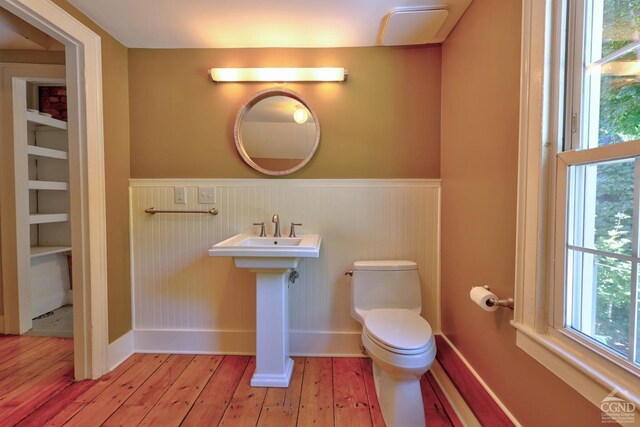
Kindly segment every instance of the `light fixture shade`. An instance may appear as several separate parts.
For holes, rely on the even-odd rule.
[[[348,76],[348,72],[344,68],[338,67],[320,67],[316,68],[212,68],[208,71],[213,82],[302,82],[306,81],[327,82],[338,82],[345,81]]]

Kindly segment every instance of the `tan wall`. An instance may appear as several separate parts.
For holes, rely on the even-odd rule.
[[[442,119],[442,328],[444,333],[463,354],[489,386],[524,426],[579,426],[600,425],[600,411],[571,388],[515,346],[515,330],[508,324],[513,314],[507,310],[501,310],[493,314],[487,313],[471,303],[468,296],[471,286],[486,283],[500,296],[507,297],[514,295],[515,236],[519,93],[520,2],[501,0],[474,1],[443,46]]]
[[[131,306],[128,213],[128,189],[130,149],[129,144],[129,96],[127,48],[112,37],[78,11],[65,0],[54,0],[55,3],[99,35],[102,40],[102,53],[105,165],[106,182],[107,254],[109,337],[111,342],[130,330],[132,326],[131,317]]]
[[[253,93],[276,85],[255,83],[214,84],[208,79],[207,70],[215,66],[257,67],[262,66],[345,66],[351,73],[346,83],[314,83],[288,84],[284,86],[301,94],[318,115],[321,128],[321,141],[315,157],[306,167],[290,177],[301,178],[439,178],[441,46],[410,48],[273,49],[187,49],[165,50],[129,49],[129,69],[131,124],[131,176],[135,178],[189,178],[256,177],[262,175],[247,166],[236,151],[233,140],[233,125],[237,112]]]
[[[65,64],[65,51],[52,51],[30,50],[18,50],[0,49],[0,62],[11,63],[25,63],[48,64]]]

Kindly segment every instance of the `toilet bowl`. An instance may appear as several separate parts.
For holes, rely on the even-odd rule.
[[[398,309],[377,309],[369,312],[366,317],[361,341],[373,362],[373,377],[382,414],[388,426],[424,426],[425,422],[420,381],[421,376],[430,368],[435,358],[436,349],[435,342],[430,326],[424,319],[410,310]],[[403,326],[406,330],[398,331]],[[374,318],[376,322],[370,322]]]
[[[354,263],[352,290],[352,316],[362,324],[362,344],[373,362],[373,374],[376,391],[382,414],[387,427],[423,427],[425,423],[422,395],[420,387],[420,378],[432,366],[436,352],[436,345],[432,330],[428,322],[420,316],[420,283],[416,264],[410,261],[363,261]]]

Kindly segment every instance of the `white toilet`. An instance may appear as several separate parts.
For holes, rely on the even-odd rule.
[[[351,293],[351,315],[363,326],[362,342],[373,363],[373,373],[377,395],[385,422],[388,427],[425,427],[425,421],[420,383],[420,378],[431,366],[435,358],[436,350],[435,340],[429,323],[420,316],[421,308],[421,297],[420,282],[416,262],[398,260],[400,261],[358,261],[354,263]]]

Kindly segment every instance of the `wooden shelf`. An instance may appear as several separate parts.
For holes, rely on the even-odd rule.
[[[40,157],[67,160],[68,158],[68,153],[64,151],[60,150],[51,149],[32,145],[28,145],[27,150],[28,154]]]
[[[62,253],[71,251],[71,246],[32,246],[30,249],[30,255],[32,258],[42,256],[59,253]]]
[[[28,185],[29,190],[54,190],[63,191],[68,190],[69,187],[68,183],[64,182],[48,181],[29,180]]]
[[[29,214],[29,224],[39,224],[48,223],[65,222],[69,221],[69,213],[58,213],[54,214]]]
[[[67,123],[63,121],[51,118],[51,117],[44,116],[34,112],[27,111],[26,115],[27,117],[27,121],[33,123],[40,125],[49,126],[58,129],[67,130]]]

